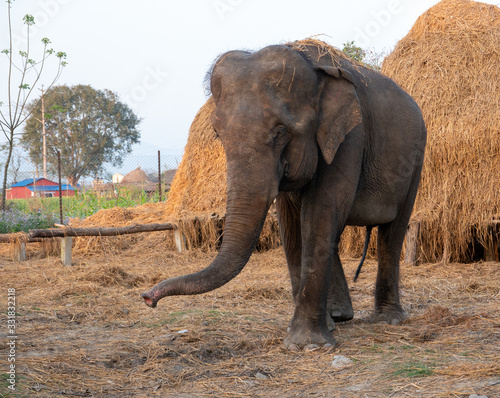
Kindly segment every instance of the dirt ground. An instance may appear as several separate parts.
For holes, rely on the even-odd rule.
[[[30,244],[28,262],[14,262],[4,244],[0,249],[1,311],[0,348],[0,396],[27,397],[322,397],[468,397],[474,394],[500,398],[500,263],[448,264],[424,264],[417,267],[402,266],[402,303],[411,317],[400,326],[374,325],[364,321],[372,308],[376,261],[368,260],[357,283],[351,283],[358,259],[343,259],[350,286],[355,313],[355,320],[337,326],[334,334],[339,344],[337,348],[298,353],[285,351],[283,341],[293,309],[284,256],[280,249],[254,254],[243,272],[226,286],[205,295],[164,298],[155,310],[145,306],[139,294],[164,278],[204,268],[215,254],[198,251],[179,253],[161,250],[154,246],[138,250],[132,246],[118,254],[74,256],[74,266],[64,268],[56,257],[41,258],[36,244]],[[14,287],[16,301],[16,391],[9,390],[8,364],[5,353],[9,352],[7,328],[7,293]],[[332,365],[336,355],[351,360],[339,368]]]

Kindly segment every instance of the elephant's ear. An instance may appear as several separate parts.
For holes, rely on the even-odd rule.
[[[326,163],[331,164],[340,144],[344,141],[346,135],[355,127],[362,122],[361,110],[352,77],[349,72],[342,69],[330,66],[318,66],[317,69],[325,73],[325,80],[319,103],[319,116],[317,134],[316,138]]]

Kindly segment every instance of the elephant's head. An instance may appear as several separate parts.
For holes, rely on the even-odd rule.
[[[170,295],[203,293],[218,288],[236,276],[243,268],[255,247],[269,208],[280,190],[296,190],[304,186],[314,177],[319,161],[331,163],[339,146],[346,136],[361,120],[361,111],[352,76],[347,70],[328,64],[324,56],[320,63],[313,50],[298,51],[284,45],[267,47],[255,53],[233,51],[220,56],[215,63],[211,75],[211,90],[216,105],[212,123],[225,149],[227,160],[228,186],[226,224],[222,245],[217,257],[209,267],[197,273],[165,280],[143,295],[147,305],[154,307],[160,298]]]

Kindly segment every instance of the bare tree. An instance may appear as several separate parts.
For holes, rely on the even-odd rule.
[[[5,211],[7,180],[9,165],[11,161],[14,144],[16,138],[16,131],[25,121],[30,116],[30,112],[26,107],[28,101],[43,73],[46,65],[46,61],[52,54],[58,59],[58,65],[57,72],[49,87],[50,88],[60,76],[62,69],[66,64],[66,53],[62,52],[55,52],[53,49],[49,48],[50,40],[46,38],[42,38],[43,49],[41,57],[38,61],[31,58],[30,47],[30,28],[35,24],[34,17],[28,14],[24,15],[23,22],[26,26],[26,48],[14,55],[11,13],[11,8],[14,0],[7,0],[8,20],[9,48],[1,51],[8,59],[8,85],[6,106],[8,110],[4,111],[0,110],[0,128],[7,140],[7,158],[4,165],[4,173],[1,202],[1,210]],[[0,101],[0,106],[5,104]],[[13,82],[19,82],[19,84]]]

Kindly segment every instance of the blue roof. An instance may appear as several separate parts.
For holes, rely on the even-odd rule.
[[[16,183],[11,186],[12,187],[21,187],[29,185],[42,179],[43,179],[43,177],[40,177],[36,178],[29,178]]]
[[[38,191],[36,192],[43,191],[58,191],[59,189],[59,185],[51,186],[42,185],[40,186],[28,186],[27,188],[31,191]],[[75,188],[68,184],[62,184],[61,186],[61,190],[64,191],[70,191],[75,190]]]
[[[39,177],[34,179],[33,178],[29,178],[12,185],[11,187],[27,187],[31,191],[38,191],[36,192],[45,191],[59,191],[59,185],[36,185],[36,181],[37,182],[45,178]],[[68,184],[61,184],[61,191],[74,191],[75,188]],[[51,180],[45,179],[49,182]],[[35,181],[35,185],[31,185],[34,183]]]

